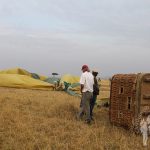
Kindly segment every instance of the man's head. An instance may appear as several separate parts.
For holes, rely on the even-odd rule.
[[[81,69],[83,72],[88,71],[89,71],[89,67],[87,65],[83,65]]]
[[[98,72],[95,68],[93,71],[92,69],[92,74],[95,76],[99,75],[98,74]]]

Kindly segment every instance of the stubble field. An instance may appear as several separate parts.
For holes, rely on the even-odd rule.
[[[95,121],[90,125],[85,124],[84,121],[80,121],[76,120],[76,115],[79,109],[80,100],[78,97],[74,97],[67,94],[62,91],[44,91],[23,89],[5,88],[0,88],[0,149],[3,150],[142,150],[142,137],[131,134],[125,129],[113,126],[109,123],[108,108],[99,108],[95,107],[94,113]]]

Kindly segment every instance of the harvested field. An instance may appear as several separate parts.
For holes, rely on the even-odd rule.
[[[84,121],[76,121],[76,114],[78,111],[80,100],[79,98],[71,96],[63,92],[34,90],[22,89],[4,88],[0,88],[0,149],[5,150],[139,150],[143,149],[142,144],[142,137],[131,134],[125,129],[113,126],[109,123],[108,114],[108,109],[104,108],[95,108],[94,115],[95,113],[95,121],[90,125],[85,124]]]
[[[99,83],[100,89],[100,96],[99,94],[97,98],[98,100],[109,99],[110,97],[110,81],[108,80],[103,80],[105,79],[101,80]]]

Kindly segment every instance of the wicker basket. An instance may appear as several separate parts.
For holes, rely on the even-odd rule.
[[[110,105],[110,113],[109,111],[110,122],[114,124],[115,125],[123,126],[129,128],[132,126],[135,126],[136,121],[140,114],[141,113],[146,112],[150,112],[150,74],[146,73],[147,74],[138,73],[140,74],[118,74],[113,76],[111,83]]]

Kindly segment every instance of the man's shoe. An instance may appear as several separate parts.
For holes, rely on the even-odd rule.
[[[95,118],[91,117],[91,120],[94,121],[94,119]]]
[[[91,124],[91,120],[85,120],[86,125],[87,124]]]

